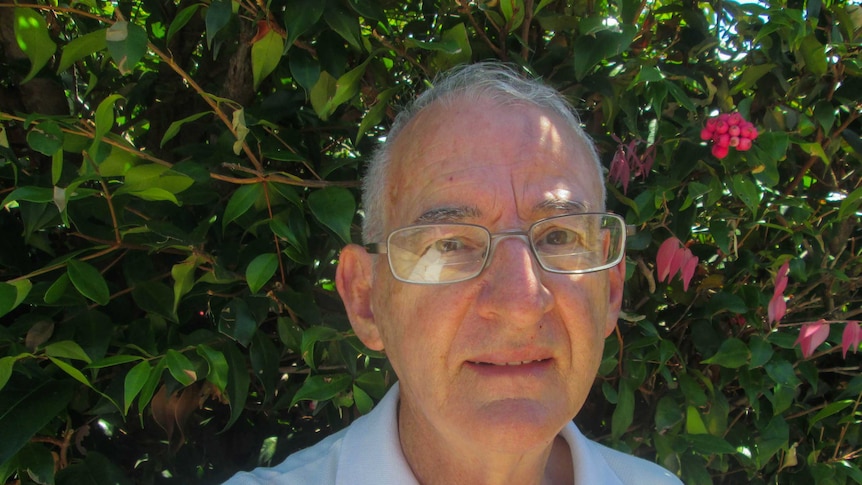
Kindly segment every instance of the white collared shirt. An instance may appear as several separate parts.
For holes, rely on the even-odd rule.
[[[419,485],[401,450],[397,424],[398,384],[395,384],[371,413],[358,419],[345,429],[324,439],[320,443],[292,455],[280,464],[270,468],[258,468],[250,472],[240,472],[223,485]],[[571,421],[559,434],[568,444],[571,451],[575,476],[574,485],[681,485],[680,480],[670,472],[653,463],[606,447],[587,439]]]

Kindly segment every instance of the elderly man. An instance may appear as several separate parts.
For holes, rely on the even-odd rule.
[[[571,421],[586,400],[600,363],[604,340],[615,327],[623,293],[625,224],[620,217],[604,212],[604,185],[596,150],[567,103],[556,91],[495,64],[476,64],[451,71],[398,116],[387,140],[371,162],[363,189],[365,246],[349,245],[343,249],[335,281],[356,334],[370,349],[384,350],[400,380],[376,408],[346,429],[274,467],[237,475],[230,483],[356,484],[679,484],[678,478],[657,465],[610,449],[586,439]]]

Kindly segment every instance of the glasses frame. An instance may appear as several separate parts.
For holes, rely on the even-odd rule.
[[[475,278],[482,274],[489,265],[497,244],[503,239],[513,237],[523,240],[527,245],[536,261],[542,269],[548,272],[558,274],[586,274],[606,270],[619,264],[625,256],[626,238],[635,234],[635,226],[626,225],[624,219],[617,214],[609,212],[577,212],[579,213],[564,214],[541,219],[533,223],[524,231],[510,230],[493,233],[485,227],[477,224],[461,223],[445,223],[423,224],[406,226],[393,230],[387,237],[386,242],[370,243],[363,246],[369,254],[381,255],[386,254],[390,272],[396,280],[406,283],[422,285],[437,285],[457,283]],[[450,225],[475,227],[483,230],[488,236],[489,244],[485,250],[483,263],[480,269],[474,274],[459,279],[436,282],[432,281],[415,281],[403,278],[396,274],[391,257],[390,243],[394,235],[402,231],[426,227],[450,226]],[[530,235],[536,226],[553,220],[573,216],[597,216],[610,217],[618,221],[622,230],[620,236],[621,249],[616,257],[611,261],[596,267],[585,270],[562,270],[549,267],[540,258]]]

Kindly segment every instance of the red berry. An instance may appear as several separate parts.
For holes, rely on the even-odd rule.
[[[713,117],[714,118],[709,118],[706,120],[706,124],[705,126],[707,130],[713,131],[715,130],[716,122],[717,124],[717,119]]]
[[[735,125],[731,124],[728,130],[728,134],[732,137],[736,137],[740,135],[741,130],[739,125]]]
[[[706,141],[711,140],[713,136],[713,131],[708,129],[709,128],[705,128],[701,130],[700,136],[701,140]]]
[[[751,139],[747,138],[739,138],[738,144],[736,147],[737,150],[742,151],[747,151],[751,148],[752,144],[752,143]]]
[[[727,132],[729,128],[729,126],[726,121],[720,120],[719,120],[716,125],[715,132],[719,134],[723,134]]]
[[[711,151],[714,156],[719,159],[723,159],[728,155],[729,151],[729,147],[717,145],[713,145]]]
[[[741,114],[737,112],[735,112],[730,114],[727,121],[729,125],[735,126],[745,122],[745,121]]]
[[[752,137],[752,133],[754,130],[754,126],[749,123],[747,123],[741,126],[739,136],[740,136],[744,138],[751,139]]]
[[[731,137],[726,133],[720,135],[719,134],[715,140],[715,143],[717,146],[728,147],[730,144]]]
[[[718,115],[717,119],[721,122],[727,122],[730,116],[730,114],[726,113],[722,113]]]
[[[731,138],[730,136],[729,145],[731,147],[737,147],[739,144],[741,140],[740,138],[736,136],[732,136]]]

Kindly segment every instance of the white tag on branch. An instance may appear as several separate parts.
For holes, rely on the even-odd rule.
[[[244,116],[244,110],[241,108],[234,111],[232,117],[232,125],[236,133],[237,140],[233,145],[233,150],[235,155],[239,155],[241,151],[246,137],[249,131],[245,123]]]

